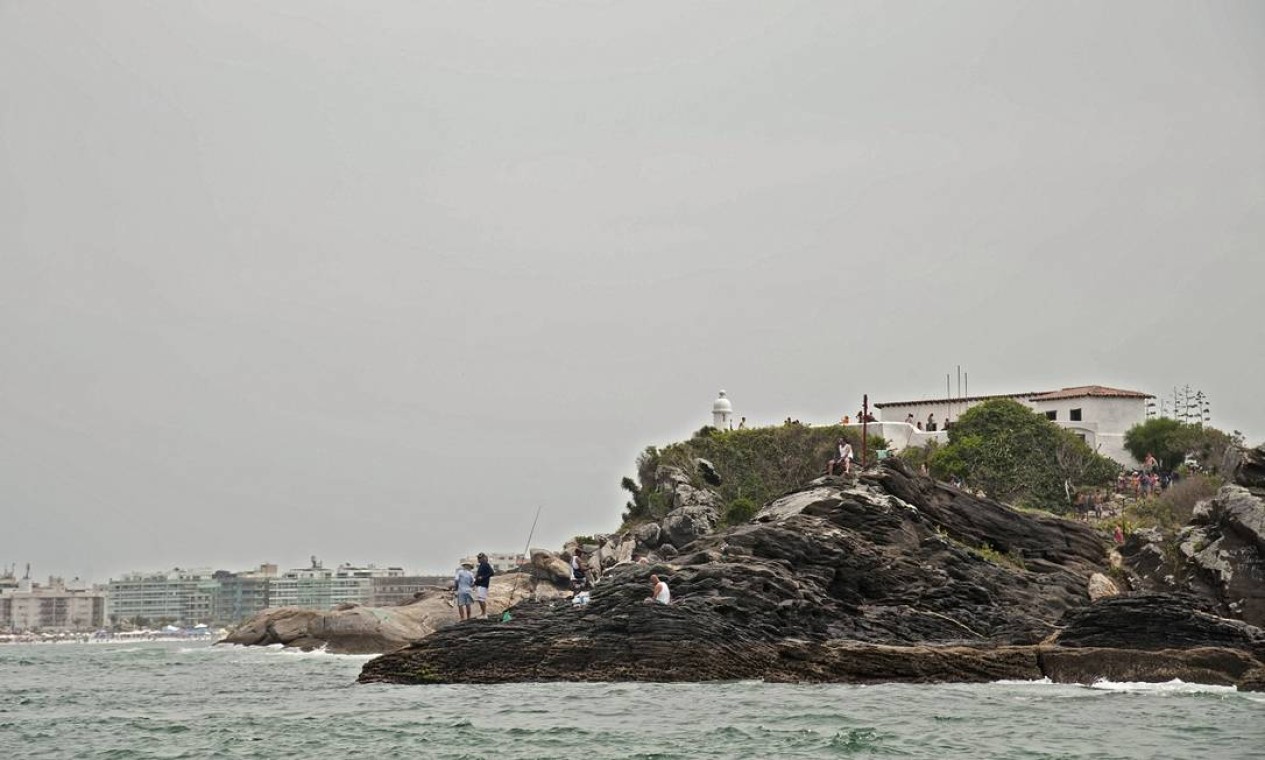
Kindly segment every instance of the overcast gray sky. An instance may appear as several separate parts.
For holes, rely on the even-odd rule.
[[[616,527],[624,500],[617,485],[643,447],[678,439],[707,422],[716,389],[727,388],[739,413],[759,422],[835,420],[861,402],[938,394],[960,363],[979,394],[1098,383],[1160,393],[1187,382],[1210,395],[1215,424],[1265,438],[1265,325],[1260,307],[1265,268],[1265,4],[1258,2],[500,2],[61,2],[0,0],[0,563],[101,581],[130,569],[306,564],[307,557],[445,571],[470,550],[520,551],[537,505],[544,508],[534,545]]]

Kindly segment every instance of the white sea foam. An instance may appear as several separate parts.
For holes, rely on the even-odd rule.
[[[1234,693],[1238,690],[1233,686],[1187,683],[1179,679],[1174,679],[1167,682],[1116,682],[1102,679],[1087,687],[1091,689],[1121,692],[1182,693]]]
[[[224,643],[213,647],[180,649],[180,653],[216,651],[243,653],[257,653],[263,655],[282,655],[288,657],[317,658],[327,658],[341,660],[355,660],[366,661],[381,655],[376,654],[345,654],[328,652],[323,648],[306,651],[300,649],[287,647],[279,643],[261,646]]]

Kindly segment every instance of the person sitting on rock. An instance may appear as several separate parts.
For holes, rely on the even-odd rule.
[[[671,594],[667,583],[659,578],[659,576],[651,574],[650,581],[652,585],[652,592],[647,601],[666,605],[671,603]]]
[[[850,468],[853,455],[853,451],[850,443],[843,438],[839,438],[837,442],[837,457],[828,461],[827,476],[833,475],[834,467],[837,465],[842,467],[844,473],[850,473]]]

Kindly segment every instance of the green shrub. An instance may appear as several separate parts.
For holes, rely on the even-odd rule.
[[[624,520],[661,517],[667,506],[667,495],[648,487],[654,482],[655,471],[661,466],[678,467],[690,477],[693,485],[718,492],[724,504],[731,505],[741,498],[750,501],[756,508],[824,474],[827,461],[834,457],[837,439],[844,438],[853,446],[858,462],[862,452],[860,430],[853,427],[833,426],[812,427],[798,424],[737,430],[701,429],[693,438],[658,449],[650,446],[639,456],[637,464],[638,484],[625,477],[625,490],[631,483],[635,488]],[[722,479],[720,486],[711,486],[702,481],[694,463],[700,457],[713,463]],[[874,451],[887,447],[888,443],[879,435],[868,438],[870,461],[874,460]]]
[[[983,489],[990,498],[1063,513],[1071,508],[1066,487],[1107,484],[1120,469],[1115,462],[1094,452],[1079,438],[1021,404],[1009,399],[995,399],[980,404],[966,411],[948,431],[949,443],[929,454],[931,472],[938,477],[956,476],[965,480],[970,487]]]
[[[745,497],[739,497],[728,504],[725,514],[725,522],[729,525],[737,525],[748,521],[758,512],[760,507],[752,499]]]

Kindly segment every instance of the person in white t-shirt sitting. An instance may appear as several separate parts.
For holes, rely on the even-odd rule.
[[[650,579],[652,586],[652,592],[646,602],[653,602],[666,605],[671,603],[671,594],[668,585],[656,575],[651,575]]]

